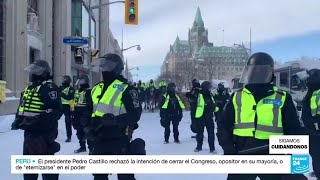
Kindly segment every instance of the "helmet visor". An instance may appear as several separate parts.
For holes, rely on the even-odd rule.
[[[250,84],[259,84],[270,83],[272,79],[273,71],[273,67],[270,65],[247,65],[242,73],[239,83]]]
[[[47,70],[43,67],[35,64],[31,64],[25,68],[24,69],[25,71],[31,74],[34,74],[39,76],[45,72]]]
[[[103,71],[101,72],[108,71],[106,72],[111,72],[116,68],[117,64],[118,63],[105,59],[104,57],[100,57],[102,58],[98,58],[93,64],[92,62],[93,70],[93,71],[98,72]]]
[[[296,73],[296,74],[300,80],[304,80],[303,81],[310,77],[310,76],[307,71],[304,71],[300,72]]]

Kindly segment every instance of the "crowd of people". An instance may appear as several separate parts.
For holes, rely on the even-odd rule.
[[[124,68],[123,60],[116,54],[106,54],[92,64],[102,73],[103,81],[90,88],[88,76],[80,76],[77,90],[71,86],[71,77],[63,76],[62,85],[59,87],[52,82],[51,69],[47,61],[39,60],[24,69],[31,74],[31,82],[22,93],[15,121],[12,125],[12,130],[23,129],[24,133],[23,155],[53,155],[60,150],[60,145],[56,140],[58,133],[58,121],[64,113],[67,136],[65,143],[71,142],[72,126],[76,129],[80,147],[74,151],[75,153],[86,152],[88,147],[89,155],[146,155],[145,142],[142,138],[133,139],[132,134],[139,126],[139,122],[143,108],[152,111],[158,106],[160,110],[160,123],[164,130],[164,143],[169,144],[172,123],[174,143],[180,144],[179,133],[179,124],[183,117],[183,111],[186,107],[187,102],[183,102],[181,93],[173,82],[167,82],[163,80],[156,86],[152,79],[147,85],[140,81],[136,84],[128,82],[121,74]],[[195,133],[196,143],[195,152],[202,151],[204,135],[204,129],[206,128],[210,153],[216,154],[215,141],[215,123],[217,127],[216,135],[225,155],[239,155],[243,154],[258,155],[264,155],[269,154],[269,136],[274,135],[295,135],[308,134],[310,138],[310,149],[315,177],[319,178],[320,164],[320,134],[319,130],[320,114],[320,69],[315,69],[305,72],[308,91],[303,101],[302,116],[303,126],[301,126],[291,95],[273,85],[274,75],[274,61],[270,55],[265,53],[255,53],[249,59],[240,80],[246,85],[230,95],[227,89],[221,83],[214,92],[213,86],[208,80],[201,83],[196,79],[192,80],[192,89],[186,95],[189,103],[191,119],[191,131]],[[255,180],[258,176],[261,180],[300,179],[306,179],[304,175],[258,174],[228,174],[228,180]],[[118,174],[118,180],[135,180],[134,174]],[[59,179],[59,174],[42,174],[44,180],[55,180]],[[95,180],[107,180],[109,174],[93,174]],[[34,180],[38,179],[38,174],[24,174],[24,180]]]

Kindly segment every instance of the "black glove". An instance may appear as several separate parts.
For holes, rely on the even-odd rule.
[[[11,130],[16,130],[20,129],[20,123],[21,123],[23,119],[21,118],[16,118],[12,124],[11,125]]]
[[[117,126],[119,123],[117,117],[116,117],[112,114],[106,114],[101,118],[103,126]]]

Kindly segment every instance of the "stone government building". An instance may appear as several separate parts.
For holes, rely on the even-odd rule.
[[[170,49],[166,56],[161,68],[161,77],[170,81],[174,81],[179,87],[186,86],[190,86],[190,81],[195,78],[206,80],[218,79],[231,80],[236,74],[240,74],[249,56],[250,51],[243,44],[230,47],[222,46],[216,46],[208,41],[208,29],[205,28],[201,13],[200,8],[198,7],[193,25],[191,29],[189,29],[188,36],[188,40],[180,40],[178,35],[172,46],[170,44]]]

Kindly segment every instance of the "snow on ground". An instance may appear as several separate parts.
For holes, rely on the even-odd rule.
[[[202,152],[198,153],[192,152],[196,146],[196,142],[195,139],[191,139],[192,132],[190,130],[190,116],[189,112],[185,112],[184,117],[179,127],[180,133],[180,140],[183,144],[177,144],[173,143],[173,135],[171,135],[169,144],[163,144],[164,139],[163,138],[164,129],[160,126],[159,115],[158,113],[143,113],[139,123],[140,127],[135,131],[134,136],[136,138],[141,138],[145,139],[146,143],[147,154],[154,155],[196,155],[194,154],[209,155],[209,149],[206,138],[204,144]],[[14,131],[9,131],[15,116],[11,115],[9,116],[0,116],[0,161],[1,159],[0,168],[0,180],[23,180],[22,175],[11,175],[10,170],[10,161],[11,155],[17,155],[22,154],[23,132],[22,130]],[[225,180],[227,176],[223,174],[179,175],[168,174],[162,175],[157,174],[147,175],[140,174],[136,175],[136,180],[164,180],[162,179],[171,180],[193,180],[195,179],[210,180],[214,179],[219,180]],[[65,143],[66,135],[64,119],[63,116],[59,122],[59,135],[57,140],[61,145],[61,150],[57,154],[63,155],[73,154],[73,151],[78,148],[78,141],[74,130],[71,143]],[[75,178],[78,180],[84,180],[93,179],[92,175],[71,175],[61,174],[59,180],[68,180],[71,178]],[[216,147],[218,154],[222,154],[223,152],[216,139]],[[109,180],[115,180],[118,178],[114,175],[112,175]],[[81,153],[84,155],[88,153]],[[205,131],[205,137],[207,136]],[[311,177],[310,180],[314,180]]]

